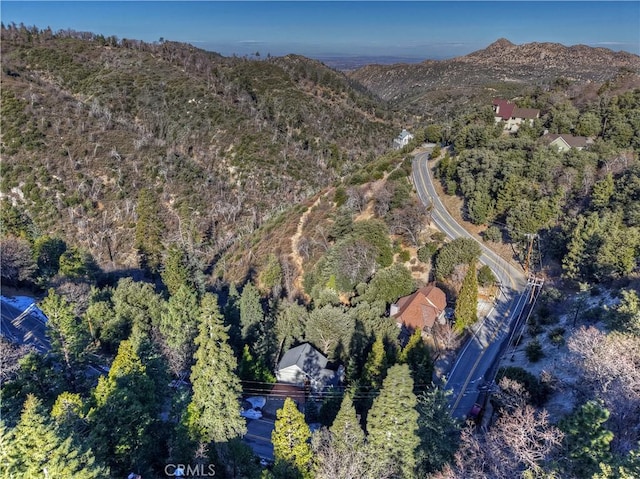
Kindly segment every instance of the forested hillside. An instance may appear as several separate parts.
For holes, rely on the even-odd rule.
[[[540,109],[542,116],[532,127],[521,128],[516,135],[505,136],[486,107],[473,114],[460,117],[451,130],[452,154],[448,151],[437,164],[436,172],[448,194],[460,195],[464,200],[464,217],[475,225],[485,225],[484,238],[489,241],[509,240],[515,243],[527,243],[526,234],[541,234],[546,264],[561,263],[563,276],[576,281],[599,282],[623,278],[635,271],[640,250],[640,233],[638,219],[640,193],[638,155],[640,151],[640,89],[612,95],[604,85],[597,100],[574,106],[567,86],[521,99],[519,104]],[[584,150],[574,148],[562,153],[548,143],[545,133],[578,135],[594,139],[592,144]]]
[[[2,28],[2,195],[31,220],[29,235],[54,234],[91,254],[99,265],[109,269],[144,266],[157,271],[169,244],[177,242],[198,253],[198,260],[204,267],[238,238],[254,230],[267,218],[367,163],[388,148],[397,131],[381,103],[342,75],[312,60],[294,56],[261,59],[227,58],[182,44],[165,41],[152,44],[70,31],[55,33],[13,25]]]

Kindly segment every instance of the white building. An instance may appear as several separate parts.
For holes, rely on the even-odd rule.
[[[399,149],[400,149],[408,144],[414,137],[414,135],[409,132],[405,129],[402,130],[402,131],[396,139],[395,138],[393,142],[394,144],[394,148]]]

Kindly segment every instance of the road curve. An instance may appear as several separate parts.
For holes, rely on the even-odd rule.
[[[429,152],[414,155],[412,169],[412,178],[418,197],[424,205],[431,208],[431,217],[434,224],[451,239],[463,237],[477,241],[482,251],[480,261],[490,267],[500,284],[500,293],[492,310],[472,328],[471,335],[462,348],[448,376],[445,387],[453,391],[451,404],[453,417],[464,417],[470,410],[487,380],[491,379],[491,371],[507,344],[512,327],[520,315],[526,302],[527,281],[523,271],[489,249],[470,234],[451,217],[438,196],[428,167]]]

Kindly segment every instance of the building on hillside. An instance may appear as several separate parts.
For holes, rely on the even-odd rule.
[[[409,143],[414,137],[414,135],[409,132],[405,129],[403,129],[399,136],[393,140],[393,145],[395,149],[400,149],[409,144]]]
[[[424,332],[430,333],[436,322],[445,322],[446,294],[432,283],[419,289],[411,295],[400,298],[395,304],[391,305],[390,315],[398,324],[412,330],[418,329]]]
[[[278,364],[276,372],[276,377],[279,382],[293,385],[301,387],[309,387],[314,391],[322,391],[325,387],[335,386],[340,382],[340,367],[338,371],[330,368],[328,359],[321,353],[308,343],[306,343],[288,350],[283,356]]]
[[[520,108],[507,100],[501,99],[493,99],[494,118],[496,124],[503,122],[504,124],[504,130],[510,132],[516,132],[525,121],[532,127],[534,120],[540,117],[540,112],[538,109],[524,108]]]
[[[583,136],[576,136],[568,134],[548,134],[543,137],[549,146],[557,148],[561,153],[572,149],[582,150],[594,142],[590,139]]]

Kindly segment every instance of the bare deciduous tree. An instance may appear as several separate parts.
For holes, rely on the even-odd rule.
[[[549,424],[547,411],[536,412],[533,407],[526,405],[516,409],[510,414],[502,416],[487,433],[479,433],[470,426],[464,429],[461,436],[461,446],[455,457],[455,463],[444,468],[442,472],[435,476],[439,479],[478,479],[482,478],[509,479],[522,476],[523,471],[538,472],[542,470],[542,466],[549,458],[554,449],[560,446],[563,436],[560,430]]]
[[[365,208],[367,203],[366,202],[365,196],[362,190],[355,187],[351,187],[347,192],[348,197],[346,202],[346,206],[351,209],[358,212],[362,212]]]
[[[413,245],[416,246],[419,244],[419,237],[424,228],[428,218],[428,210],[415,199],[401,209],[392,210],[390,221],[389,223],[391,231],[402,236]]]
[[[617,333],[606,334],[594,327],[582,327],[573,334],[567,343],[569,350],[568,365],[574,367],[580,379],[575,382],[579,392],[589,399],[595,398],[601,399],[611,414],[609,422],[610,428],[615,434],[612,448],[617,451],[624,452],[633,448],[640,438],[640,429],[628,427],[628,424],[640,424],[640,338],[632,335]]]
[[[0,240],[0,272],[3,283],[11,285],[15,285],[23,281],[30,280],[36,269],[36,264],[32,257],[31,246],[27,240],[10,236]]]

